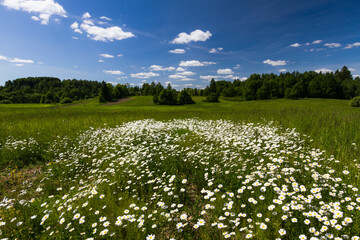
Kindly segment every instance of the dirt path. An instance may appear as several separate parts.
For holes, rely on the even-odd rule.
[[[133,100],[133,98],[122,98],[124,99],[120,99],[115,102],[110,102],[102,105],[105,106],[110,106],[115,105],[128,101]]]

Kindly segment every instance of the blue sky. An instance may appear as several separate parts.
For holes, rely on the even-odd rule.
[[[168,81],[177,88],[206,86],[211,78],[229,80],[236,78],[244,79],[253,73],[278,73],[282,71],[301,71],[312,70],[333,71],[345,65],[351,69],[353,75],[360,75],[360,2],[356,0],[253,0],[249,1],[237,0],[105,0],[0,0],[0,85],[4,85],[5,81],[27,76],[52,76],[64,79],[71,78],[93,80],[140,85],[145,82],[159,81],[165,85]]]

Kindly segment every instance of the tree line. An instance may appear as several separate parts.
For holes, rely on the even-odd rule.
[[[0,86],[0,102],[7,103],[58,103],[62,101],[72,101],[91,98],[98,96],[99,90],[101,83],[94,81],[70,79],[61,81],[60,79],[51,77],[30,77],[26,78],[21,78],[11,81],[7,81],[4,86]]]
[[[234,80],[233,82],[225,81],[217,81],[211,80],[210,85],[203,90],[198,91],[200,96],[207,96],[215,92],[218,96],[227,97],[238,97],[244,100],[259,100],[285,98],[291,99],[308,98],[323,98],[346,99],[351,99],[356,96],[360,96],[360,77],[353,78],[348,68],[345,65],[339,72],[339,70],[329,73],[325,73],[310,71],[302,73],[297,72],[276,74],[252,74],[246,81]]]
[[[356,96],[360,96],[360,77],[353,78],[348,68],[345,66],[340,70],[329,73],[324,73],[312,71],[308,71],[303,73],[295,72],[280,73],[279,75],[273,73],[267,74],[252,74],[247,80],[243,81],[239,80],[229,81],[220,80],[220,81],[211,80],[209,86],[203,89],[191,88],[186,88],[181,91],[172,88],[169,83],[166,89],[160,82],[145,83],[141,86],[135,86],[118,84],[115,86],[109,83],[94,81],[70,79],[61,81],[60,79],[51,77],[34,77],[22,78],[11,81],[7,81],[4,86],[0,86],[0,103],[66,103],[82,99],[98,97],[101,103],[114,101],[129,96],[153,96],[154,103],[159,104],[186,104],[193,103],[191,96],[205,96],[207,102],[217,102],[219,97],[232,98],[244,100],[257,100],[287,98],[291,99],[308,98],[322,98],[351,99]]]

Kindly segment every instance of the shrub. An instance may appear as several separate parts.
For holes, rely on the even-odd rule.
[[[186,90],[182,90],[180,93],[179,100],[178,98],[178,102],[180,105],[187,104],[195,104],[195,103],[191,96]]]
[[[1,99],[0,104],[12,104],[13,102],[9,100],[2,100]]]
[[[158,98],[159,100],[159,104],[162,105],[176,105],[178,104],[177,99],[177,93],[173,90],[165,89],[161,91]]]
[[[211,94],[207,96],[205,101],[208,102],[219,102],[219,96],[215,93],[209,93]]]
[[[350,105],[353,107],[360,107],[360,96],[356,96],[358,97],[355,97],[351,100]]]
[[[62,99],[60,103],[63,104],[72,103],[72,100],[70,98],[66,97]]]

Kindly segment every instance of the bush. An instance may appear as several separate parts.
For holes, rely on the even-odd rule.
[[[215,93],[209,93],[211,94],[207,96],[205,101],[208,102],[219,102],[219,96]]]
[[[177,99],[177,93],[173,90],[172,90],[165,89],[161,91],[158,98],[159,101],[157,102],[161,105],[176,105],[178,104]]]
[[[179,100],[178,98],[178,102],[180,105],[187,104],[195,104],[195,103],[191,96],[186,90],[182,90],[180,93]]]
[[[360,107],[360,96],[356,96],[358,97],[355,97],[351,100],[350,105],[353,107]]]
[[[72,102],[72,100],[70,98],[66,97],[62,99],[60,103],[63,104],[73,103]]]
[[[13,102],[9,100],[2,100],[1,99],[0,104],[12,104]]]

